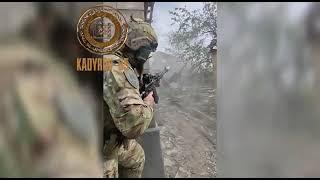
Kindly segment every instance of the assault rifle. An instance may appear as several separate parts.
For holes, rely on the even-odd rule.
[[[143,100],[151,91],[153,91],[153,95],[155,103],[158,103],[159,99],[159,98],[157,94],[156,87],[159,87],[160,85],[160,80],[163,78],[164,74],[168,72],[170,68],[168,65],[167,67],[165,67],[163,71],[160,72],[155,74],[156,75],[148,74],[143,74],[142,80],[142,84],[140,84],[140,94]]]

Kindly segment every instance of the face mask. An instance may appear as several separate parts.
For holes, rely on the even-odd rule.
[[[140,64],[144,64],[146,62],[150,55],[153,50],[149,47],[141,47],[138,51],[136,55],[136,59],[139,64],[142,63]]]

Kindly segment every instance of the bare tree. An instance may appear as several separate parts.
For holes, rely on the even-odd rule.
[[[181,8],[176,8],[172,11],[168,11],[171,15],[172,25],[178,25],[178,29],[169,35],[169,40],[171,47],[166,50],[176,56],[183,60],[186,63],[190,63],[192,71],[197,72],[209,72],[213,71],[213,64],[212,59],[210,56],[210,49],[215,48],[217,44],[217,2],[205,2],[202,9],[190,11],[185,7]]]

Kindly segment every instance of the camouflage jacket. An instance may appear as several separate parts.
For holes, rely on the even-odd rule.
[[[104,129],[108,129],[111,131],[112,127],[109,126],[114,126],[125,138],[130,139],[134,139],[138,137],[143,134],[148,127],[153,117],[153,108],[145,103],[140,97],[139,88],[139,80],[135,71],[129,63],[123,63],[128,60],[117,56],[112,56],[113,61],[112,66],[110,71],[104,71],[104,84],[103,88],[104,94],[104,101],[106,102],[107,108],[105,108],[106,112],[105,123],[107,127]]]
[[[0,108],[0,177],[102,177],[102,169],[100,166],[100,158],[98,148],[94,114],[79,87],[71,74],[66,71],[64,66],[56,61],[47,53],[43,52],[27,43],[19,42],[3,43],[0,46]]]

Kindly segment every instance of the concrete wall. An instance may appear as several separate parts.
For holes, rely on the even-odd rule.
[[[62,13],[68,12],[65,10],[68,10],[68,4],[72,4],[72,8],[73,6],[75,10],[76,17],[73,18],[75,22],[76,23],[77,23],[79,18],[88,8],[98,5],[107,5],[117,9],[126,17],[126,19],[130,18],[130,16],[132,13],[135,17],[144,18],[144,2],[102,2],[104,3],[98,2],[61,2],[60,4],[60,6],[58,2],[57,4],[59,6],[64,8],[61,8],[62,11],[66,11]],[[64,3],[66,5],[61,5]]]
[[[139,18],[144,19],[144,2],[102,2],[104,3],[98,2],[54,2],[50,4],[52,4],[59,13],[71,21],[75,25],[76,25],[80,16],[89,8],[101,4],[108,5],[115,8],[120,10],[127,19],[130,18],[130,15],[133,14],[133,16]],[[0,20],[1,24],[0,31],[1,34],[8,33],[13,33],[19,30],[23,23],[34,17],[35,13],[34,3],[30,2],[0,2]]]
[[[128,21],[129,19],[131,14],[133,14],[133,16],[139,18],[144,19],[144,2],[103,2],[104,5],[108,5],[119,10],[126,18]]]

